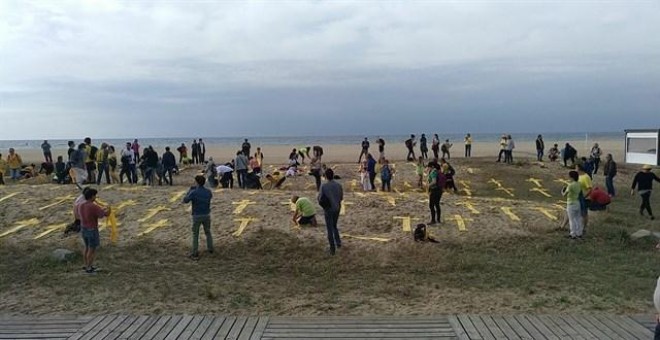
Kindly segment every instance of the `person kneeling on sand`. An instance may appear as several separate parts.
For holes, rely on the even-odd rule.
[[[598,187],[594,187],[591,191],[589,196],[590,204],[588,209],[592,211],[599,211],[606,210],[608,205],[611,203],[611,199],[609,195],[604,191]]]
[[[110,207],[104,209],[95,203],[97,196],[97,190],[90,188],[84,193],[85,201],[78,207],[78,211],[81,223],[82,238],[83,238],[85,244],[84,259],[84,269],[87,274],[95,274],[97,269],[93,265],[96,253],[96,249],[100,244],[100,240],[98,228],[98,219],[109,215],[111,211]]]
[[[316,214],[316,210],[312,202],[308,198],[304,197],[300,197],[294,194],[291,198],[291,202],[295,204],[295,209],[292,220],[297,225],[305,225],[309,224],[314,227],[316,227],[317,223],[315,215]]]

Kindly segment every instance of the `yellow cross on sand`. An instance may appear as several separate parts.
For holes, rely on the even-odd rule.
[[[561,183],[565,185],[570,185],[570,182],[568,180],[562,179],[557,179],[555,180],[554,181],[554,182]]]
[[[480,211],[476,209],[474,205],[470,202],[468,201],[464,201],[466,202],[459,202],[455,204],[457,205],[461,205],[466,207],[471,213],[476,214],[480,214]]]
[[[460,186],[470,189],[471,187],[471,182],[467,180],[460,180],[458,182],[462,185]]]
[[[533,209],[536,210],[540,212],[544,215],[551,220],[555,221],[558,219],[556,215],[552,214],[551,211],[545,208],[541,207],[537,207]]]
[[[470,174],[474,174],[475,170],[474,172],[474,169],[470,168],[467,168],[467,172]]]
[[[163,206],[158,206],[147,210],[148,212],[146,216],[140,219],[137,221],[141,223],[146,221],[157,214],[158,213],[162,211],[166,211],[170,210],[170,209]]]
[[[162,227],[169,226],[170,224],[168,219],[162,219],[157,222],[146,226],[149,228],[138,234],[138,236],[141,236],[149,233],[157,229]]]
[[[542,180],[540,179],[532,178],[530,178],[525,181],[527,182],[533,183],[539,188],[543,188],[543,185],[541,184]]]
[[[361,197],[365,197],[368,196],[364,193],[360,192],[356,192],[355,195]]]
[[[496,180],[493,178],[491,178],[488,183],[492,183],[496,185],[498,188],[501,187],[502,187],[502,182],[498,180]]]
[[[472,196],[472,192],[471,189],[467,188],[462,188],[461,192],[462,190],[466,195],[467,196]]]
[[[393,187],[394,192],[395,192],[401,196],[406,197],[406,194],[405,193],[400,191],[399,189],[395,187],[394,189]]]
[[[113,184],[103,187],[103,190],[108,190],[113,188],[117,185],[116,184]]]
[[[174,193],[171,197],[169,201],[170,203],[174,203],[181,200],[181,199],[186,193],[186,191],[181,191]]]
[[[404,187],[408,188],[412,188],[412,186],[408,181],[404,181]]]
[[[348,234],[342,234],[341,237],[344,238],[350,238],[362,240],[368,240],[382,242],[388,242],[392,239],[388,238],[374,237],[356,236]]]
[[[248,205],[255,204],[256,202],[248,200],[241,200],[243,201],[233,202],[231,203],[234,205],[236,205],[236,207],[234,211],[232,212],[235,214],[239,214],[243,212],[243,211]]]
[[[41,211],[60,204],[64,203],[64,202],[73,200],[75,197],[71,195],[67,195],[69,196],[56,197],[57,201],[51,204],[44,206],[38,209]]]
[[[514,193],[511,191],[514,189],[510,188],[499,187],[499,188],[495,189],[499,191],[504,191],[506,193],[511,197],[515,197]]]
[[[62,224],[58,224],[47,226],[45,231],[41,233],[34,237],[34,239],[39,239],[55,231],[63,229],[66,227],[66,223],[60,223]]]
[[[137,202],[133,200],[129,200],[122,202],[113,210],[118,211],[123,208],[129,206],[133,206],[137,205]]]
[[[464,222],[468,221],[472,221],[472,219],[468,218],[464,218],[460,215],[456,214],[457,215],[453,215],[454,219],[455,220],[457,224],[458,230],[462,232],[467,231],[466,223]]]
[[[0,197],[0,202],[4,201],[10,198],[19,194],[21,193],[19,192],[16,192],[9,194],[1,198]]]
[[[553,207],[558,208],[556,209],[562,210],[562,211],[566,209],[566,207],[564,205],[560,204],[553,204]]]
[[[280,203],[283,205],[289,205],[291,211],[295,211],[296,210],[296,206],[295,203],[294,203],[290,201],[284,201]]]
[[[395,197],[391,196],[386,196],[386,199],[390,205],[395,206],[396,206],[396,201]]]
[[[143,191],[146,189],[140,186],[135,186],[133,187],[125,187],[119,188],[116,190],[127,191]]]
[[[531,191],[529,192],[537,192],[542,195],[546,197],[547,197],[551,198],[552,196],[547,191],[547,189],[543,188],[534,188],[529,190]]]
[[[355,179],[354,179],[350,181],[350,185],[352,190],[355,190],[358,185],[358,181]]]
[[[0,238],[15,233],[24,228],[30,226],[35,226],[39,224],[40,222],[37,218],[33,218],[31,219],[23,220],[15,222],[15,226],[4,232],[0,233]]]
[[[349,205],[351,205],[354,203],[346,201],[343,201],[341,202],[340,215],[345,215],[347,207],[345,206]]]
[[[520,221],[520,218],[515,214],[513,212],[511,207],[501,207],[501,209],[511,220],[516,221]]]
[[[258,219],[254,218],[237,218],[239,219],[234,219],[235,222],[240,222],[239,228],[232,234],[233,236],[237,237],[241,235],[249,223],[252,222],[258,221]]]
[[[409,216],[394,216],[393,219],[402,221],[402,231],[407,232],[411,232],[412,230],[411,223],[413,219]],[[414,220],[418,220],[416,217]]]
[[[307,190],[311,190],[313,187],[314,189],[316,184],[314,183],[310,183],[306,185],[305,188]],[[256,191],[255,192],[256,194]]]

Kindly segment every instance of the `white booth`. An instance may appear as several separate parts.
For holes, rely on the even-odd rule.
[[[633,130],[625,130],[625,163],[636,164],[646,164],[656,166],[660,166],[660,129],[637,129]]]

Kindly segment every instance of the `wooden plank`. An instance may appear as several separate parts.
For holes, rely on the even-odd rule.
[[[96,339],[101,340],[105,338],[124,322],[128,316],[126,315],[117,315],[113,321],[108,324],[105,328],[96,334],[93,338]]]
[[[136,333],[139,328],[146,322],[150,319],[149,318],[148,316],[139,316],[126,330],[119,335],[118,339],[122,340],[126,340],[135,333]]]
[[[488,340],[495,340],[495,338],[491,332],[490,332],[489,328],[479,316],[474,315],[470,315],[469,318],[472,323],[479,333],[481,338],[481,339]]]
[[[529,340],[534,338],[525,327],[525,326],[518,321],[513,315],[509,315],[507,316],[503,316],[504,321],[510,326],[520,339]],[[539,333],[539,339],[545,339]],[[531,324],[528,324],[528,326],[535,330]]]
[[[545,335],[540,331],[523,315],[516,315],[511,317],[513,319],[520,324],[529,335],[532,339],[538,339],[543,340],[547,339]],[[526,338],[522,336],[521,334],[521,337]]]
[[[229,332],[234,326],[235,323],[240,322],[241,322],[241,317],[227,317],[227,318],[220,328],[216,334],[216,338],[225,339],[227,336]],[[243,327],[241,323],[239,327]],[[242,320],[242,323],[244,323],[244,320]]]
[[[562,315],[561,318],[575,329],[582,338],[587,339],[609,339],[606,335],[599,336],[599,334],[592,332],[595,329],[598,333],[602,333],[593,326],[587,327],[577,319],[571,315]]]
[[[630,319],[624,316],[607,315],[607,317],[622,328],[626,330],[626,331],[639,339],[649,339],[653,337],[654,333]]]
[[[202,337],[208,329],[211,324],[216,318],[215,318],[211,316],[205,316],[198,326],[195,330],[190,337],[190,339],[198,340],[202,338]],[[217,319],[224,319],[224,317],[218,317]]]
[[[552,321],[554,323],[565,332],[570,339],[581,340],[585,340],[585,338],[581,335],[568,323],[560,317],[557,315],[549,315],[549,317]]]
[[[559,337],[550,330],[545,325],[538,317],[529,315],[525,315],[520,318],[524,318],[526,319],[542,334],[549,340],[559,340]]]
[[[178,315],[171,315],[170,318],[156,334],[153,338],[156,339],[164,339],[169,335],[182,319],[182,316]]]
[[[225,337],[226,339],[230,339],[234,340],[238,338],[240,335],[246,323],[248,318],[246,317],[237,317],[236,321],[234,323],[231,328],[227,333]],[[221,332],[217,332],[219,336],[222,336]]]
[[[520,340],[520,338],[510,325],[506,322],[504,318],[500,316],[491,316],[492,319],[500,330],[501,330],[504,335],[505,339],[516,340]]]
[[[90,331],[106,318],[108,316],[98,316],[91,320],[80,329],[76,334],[72,335],[69,339],[74,340],[78,340],[82,338],[85,334],[85,333]]]
[[[25,319],[19,319],[14,321],[8,320],[0,321],[0,327],[5,326],[13,325],[22,326],[38,326],[42,325],[59,326],[64,325],[68,326],[83,325],[87,323],[92,320],[79,320],[75,319],[63,320],[58,320],[42,319],[36,318],[31,320]]]
[[[376,332],[385,333],[389,332],[402,333],[407,333],[413,335],[420,333],[452,333],[455,331],[451,328],[429,328],[412,330],[408,329],[392,329],[370,328],[352,327],[354,328],[335,328],[299,329],[295,328],[285,329],[273,329],[267,328],[265,332],[272,334],[280,334],[292,332],[296,333],[300,332],[305,333],[310,332],[328,334],[326,333],[336,334],[360,332]]]
[[[85,333],[80,339],[81,340],[89,340],[96,339],[98,334],[108,327],[117,317],[117,315],[107,315],[106,317],[93,328]]]
[[[495,339],[506,339],[506,337],[503,332],[499,328],[492,318],[491,316],[486,315],[482,315],[481,318],[492,334]]]
[[[365,339],[372,338],[390,338],[394,337],[399,338],[415,339],[424,338],[437,338],[441,337],[448,338],[456,338],[454,333],[422,333],[414,335],[405,332],[401,333],[395,333],[391,332],[385,333],[363,333],[359,332],[353,333],[342,333],[340,336],[331,334],[323,334],[310,332],[304,333],[299,333],[271,334],[266,331],[263,336],[263,338],[278,338],[282,339],[303,338],[307,339],[330,338],[338,338],[342,339],[347,338],[361,338]]]
[[[338,338],[334,337],[324,338],[322,337],[313,339],[317,340],[359,340],[370,339],[361,335],[357,337],[346,337]],[[454,340],[458,339],[454,336],[447,337],[443,336],[442,337],[434,336],[435,337],[417,338],[413,338],[416,340]],[[374,339],[398,340],[409,340],[412,338],[408,337],[376,337]],[[264,337],[259,340],[280,340],[283,338],[275,337],[277,338],[268,337]],[[300,339],[305,339],[304,337]]]
[[[53,333],[51,334],[18,334],[0,335],[0,339],[15,339],[13,340],[26,339],[67,339],[70,333]]]
[[[147,320],[144,321],[136,331],[132,333],[129,337],[130,340],[137,340],[142,339],[145,334],[153,327],[160,318],[159,316],[149,316]]]
[[[597,333],[604,334],[604,337],[599,337],[599,339],[616,339],[620,338],[607,329],[609,328],[603,324],[599,321],[591,318],[587,315],[583,315],[582,317],[574,317],[578,322],[586,327],[590,332],[595,334]]]
[[[194,316],[189,315],[184,317],[182,322],[186,322],[186,326],[179,331],[175,330],[167,337],[170,339],[187,339],[191,338],[192,334],[203,319],[203,316],[198,315]]]
[[[246,322],[240,334],[237,338],[239,340],[249,340],[251,337],[254,331],[256,326],[259,319],[258,317],[249,317]]]
[[[0,334],[30,334],[35,333],[33,334],[54,333],[70,333],[70,335],[75,334],[80,328],[44,328],[37,327],[37,328],[33,327],[15,326],[2,326],[0,329]]]
[[[427,327],[439,328],[437,327],[446,328],[450,328],[453,326],[448,322],[444,322],[442,323],[414,324],[375,324],[371,323],[357,324],[284,324],[268,325],[268,329],[287,329],[293,327],[302,329],[306,328],[315,329],[322,327],[349,328],[354,327],[379,328],[391,328],[412,329],[429,328]]]
[[[327,322],[346,321],[356,323],[363,321],[400,321],[404,322],[409,321],[429,321],[434,322],[444,317],[432,316],[367,316],[361,317],[339,316],[325,316],[323,317],[272,317],[270,321],[272,323],[279,323],[283,321],[306,322]]]
[[[158,316],[153,324],[151,328],[149,328],[147,332],[143,335],[142,339],[155,339],[155,336],[171,318],[171,316]]]
[[[201,339],[216,339],[216,334],[223,325],[229,323],[229,326],[234,323],[235,317],[223,317],[221,318],[216,318],[209,326],[206,331],[203,335]]]
[[[592,315],[589,317],[599,321],[603,324],[613,332],[617,334],[623,339],[638,339],[637,337],[631,334],[626,330],[622,328],[618,325],[603,315],[601,315],[595,314],[597,315]]]
[[[259,340],[262,338],[263,334],[269,323],[269,317],[260,317],[254,330],[252,336],[251,334],[250,340]]]
[[[116,327],[114,327],[111,331],[103,340],[115,340],[119,338],[123,332],[133,325],[139,317],[131,315],[126,315],[126,317],[121,324]]]
[[[457,318],[465,332],[466,332],[470,340],[471,339],[478,340],[482,340],[482,337],[470,319],[469,315],[465,315],[461,314],[462,315],[457,315]]]
[[[542,315],[538,316],[538,318],[547,328],[548,329],[560,339],[569,339],[567,332],[560,327],[555,324],[551,318],[547,315]]]
[[[455,315],[451,315],[447,317],[447,318],[455,333],[459,340],[468,340],[470,339],[467,333],[458,318]]]

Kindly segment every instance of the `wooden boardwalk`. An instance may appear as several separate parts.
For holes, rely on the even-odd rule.
[[[138,316],[130,315],[108,315],[93,317],[0,317],[0,339],[68,339],[75,340],[92,339],[96,340],[123,339],[223,339],[246,340],[269,339],[468,339],[478,340],[499,339],[543,339],[547,340],[572,339],[652,339],[655,323],[650,316],[620,316],[600,314],[587,315],[474,315],[378,317],[250,317],[187,315]]]

